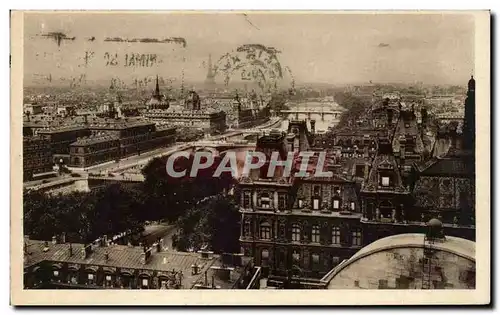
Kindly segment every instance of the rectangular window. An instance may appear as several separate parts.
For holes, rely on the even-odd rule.
[[[391,184],[390,183],[389,177],[387,177],[383,176],[381,182],[383,187],[387,187]]]
[[[351,204],[351,211],[355,211],[355,202],[351,202],[350,206]]]
[[[299,209],[302,209],[303,207],[303,199],[299,199],[298,201],[298,205]]]
[[[336,256],[333,256],[332,259],[332,265],[333,267],[337,266],[340,262],[340,258]]]
[[[333,208],[335,209],[339,209],[340,207],[340,201],[338,200],[334,200],[333,203]]]
[[[106,281],[111,281],[111,275],[106,275]]]
[[[336,226],[332,228],[332,244],[340,244],[340,228]]]
[[[260,235],[261,237],[259,238],[264,239],[270,239],[271,237],[271,230],[270,226],[261,226]]]
[[[93,280],[94,279],[94,275],[92,274],[88,274],[88,280]]]
[[[320,243],[320,230],[319,226],[316,225],[312,227],[311,240],[314,243]]]
[[[148,286],[148,279],[142,279],[142,286]]]
[[[362,242],[361,234],[361,230],[359,228],[355,228],[352,232],[352,245],[355,246],[361,246],[361,240]]]
[[[247,208],[245,209],[251,208],[251,196],[250,192],[244,192],[243,195],[243,208]]]
[[[314,186],[313,189],[313,196],[320,196],[320,186]]]
[[[311,255],[312,265],[312,269],[315,271],[319,270],[320,265],[320,261],[319,254],[313,254]]]
[[[314,198],[313,201],[313,209],[315,210],[319,210],[320,206],[320,200],[318,198]]]
[[[261,203],[261,207],[266,209],[270,208],[270,199],[268,197],[264,197],[260,199]]]
[[[292,241],[293,241],[297,242],[301,240],[301,230],[299,226],[297,225],[293,225],[292,228]]]
[[[53,273],[54,276],[57,277],[59,276],[59,271],[55,270]]]
[[[286,210],[286,195],[284,194],[280,194],[278,198],[278,206],[279,210]]]

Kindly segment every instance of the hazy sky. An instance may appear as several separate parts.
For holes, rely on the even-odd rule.
[[[308,14],[267,14],[249,13],[246,18],[243,14],[169,14],[165,13],[147,14],[67,14],[25,14],[25,82],[31,82],[38,76],[51,74],[54,80],[86,74],[88,80],[107,80],[115,75],[125,81],[157,74],[179,80],[183,70],[186,81],[203,81],[206,74],[206,62],[210,52],[214,61],[226,52],[230,52],[240,45],[252,43],[275,47],[282,52],[278,57],[283,66],[289,66],[297,82],[320,82],[336,84],[376,82],[411,82],[465,84],[474,68],[474,19],[469,15],[434,14],[430,15]],[[151,68],[123,67],[126,53],[156,53],[163,62]],[[172,43],[160,44],[103,42],[105,37],[152,38],[182,37],[186,39],[187,47]],[[55,40],[40,35],[49,32],[63,32],[69,37],[75,37],[75,41],[63,40],[59,48]],[[118,55],[118,66],[107,66],[104,56],[106,52]],[[84,66],[85,51],[94,52],[89,64]]]

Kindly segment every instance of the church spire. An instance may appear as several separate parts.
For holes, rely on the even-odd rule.
[[[158,74],[156,77],[156,84],[155,89],[154,96],[159,98],[160,96],[159,83]]]

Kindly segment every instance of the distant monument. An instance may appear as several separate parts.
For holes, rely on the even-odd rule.
[[[213,70],[212,62],[211,58],[211,54],[209,54],[208,61],[208,69],[206,78],[204,84],[205,85],[204,87],[207,91],[212,92],[214,92],[216,84],[215,79],[215,74]]]

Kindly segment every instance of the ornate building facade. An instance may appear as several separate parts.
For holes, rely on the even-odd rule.
[[[242,217],[241,245],[244,254],[254,257],[256,264],[263,267],[264,275],[268,276],[271,283],[282,284],[291,273],[305,282],[315,282],[326,274],[332,267],[358,250],[362,244],[361,223],[360,225],[361,212],[354,181],[336,173],[333,177],[317,177],[297,178],[284,176],[284,167],[279,167],[272,178],[266,176],[268,165],[264,165],[261,169],[240,180],[239,187],[241,195],[240,210]],[[268,156],[277,151],[283,159],[290,153],[309,149],[309,141],[305,128],[305,123],[294,122],[291,126],[288,134],[272,134],[259,138],[256,150],[263,152]],[[295,158],[292,170],[298,171],[300,160]],[[329,164],[328,168],[333,170],[338,169]],[[308,172],[314,172],[315,168],[310,168]]]

